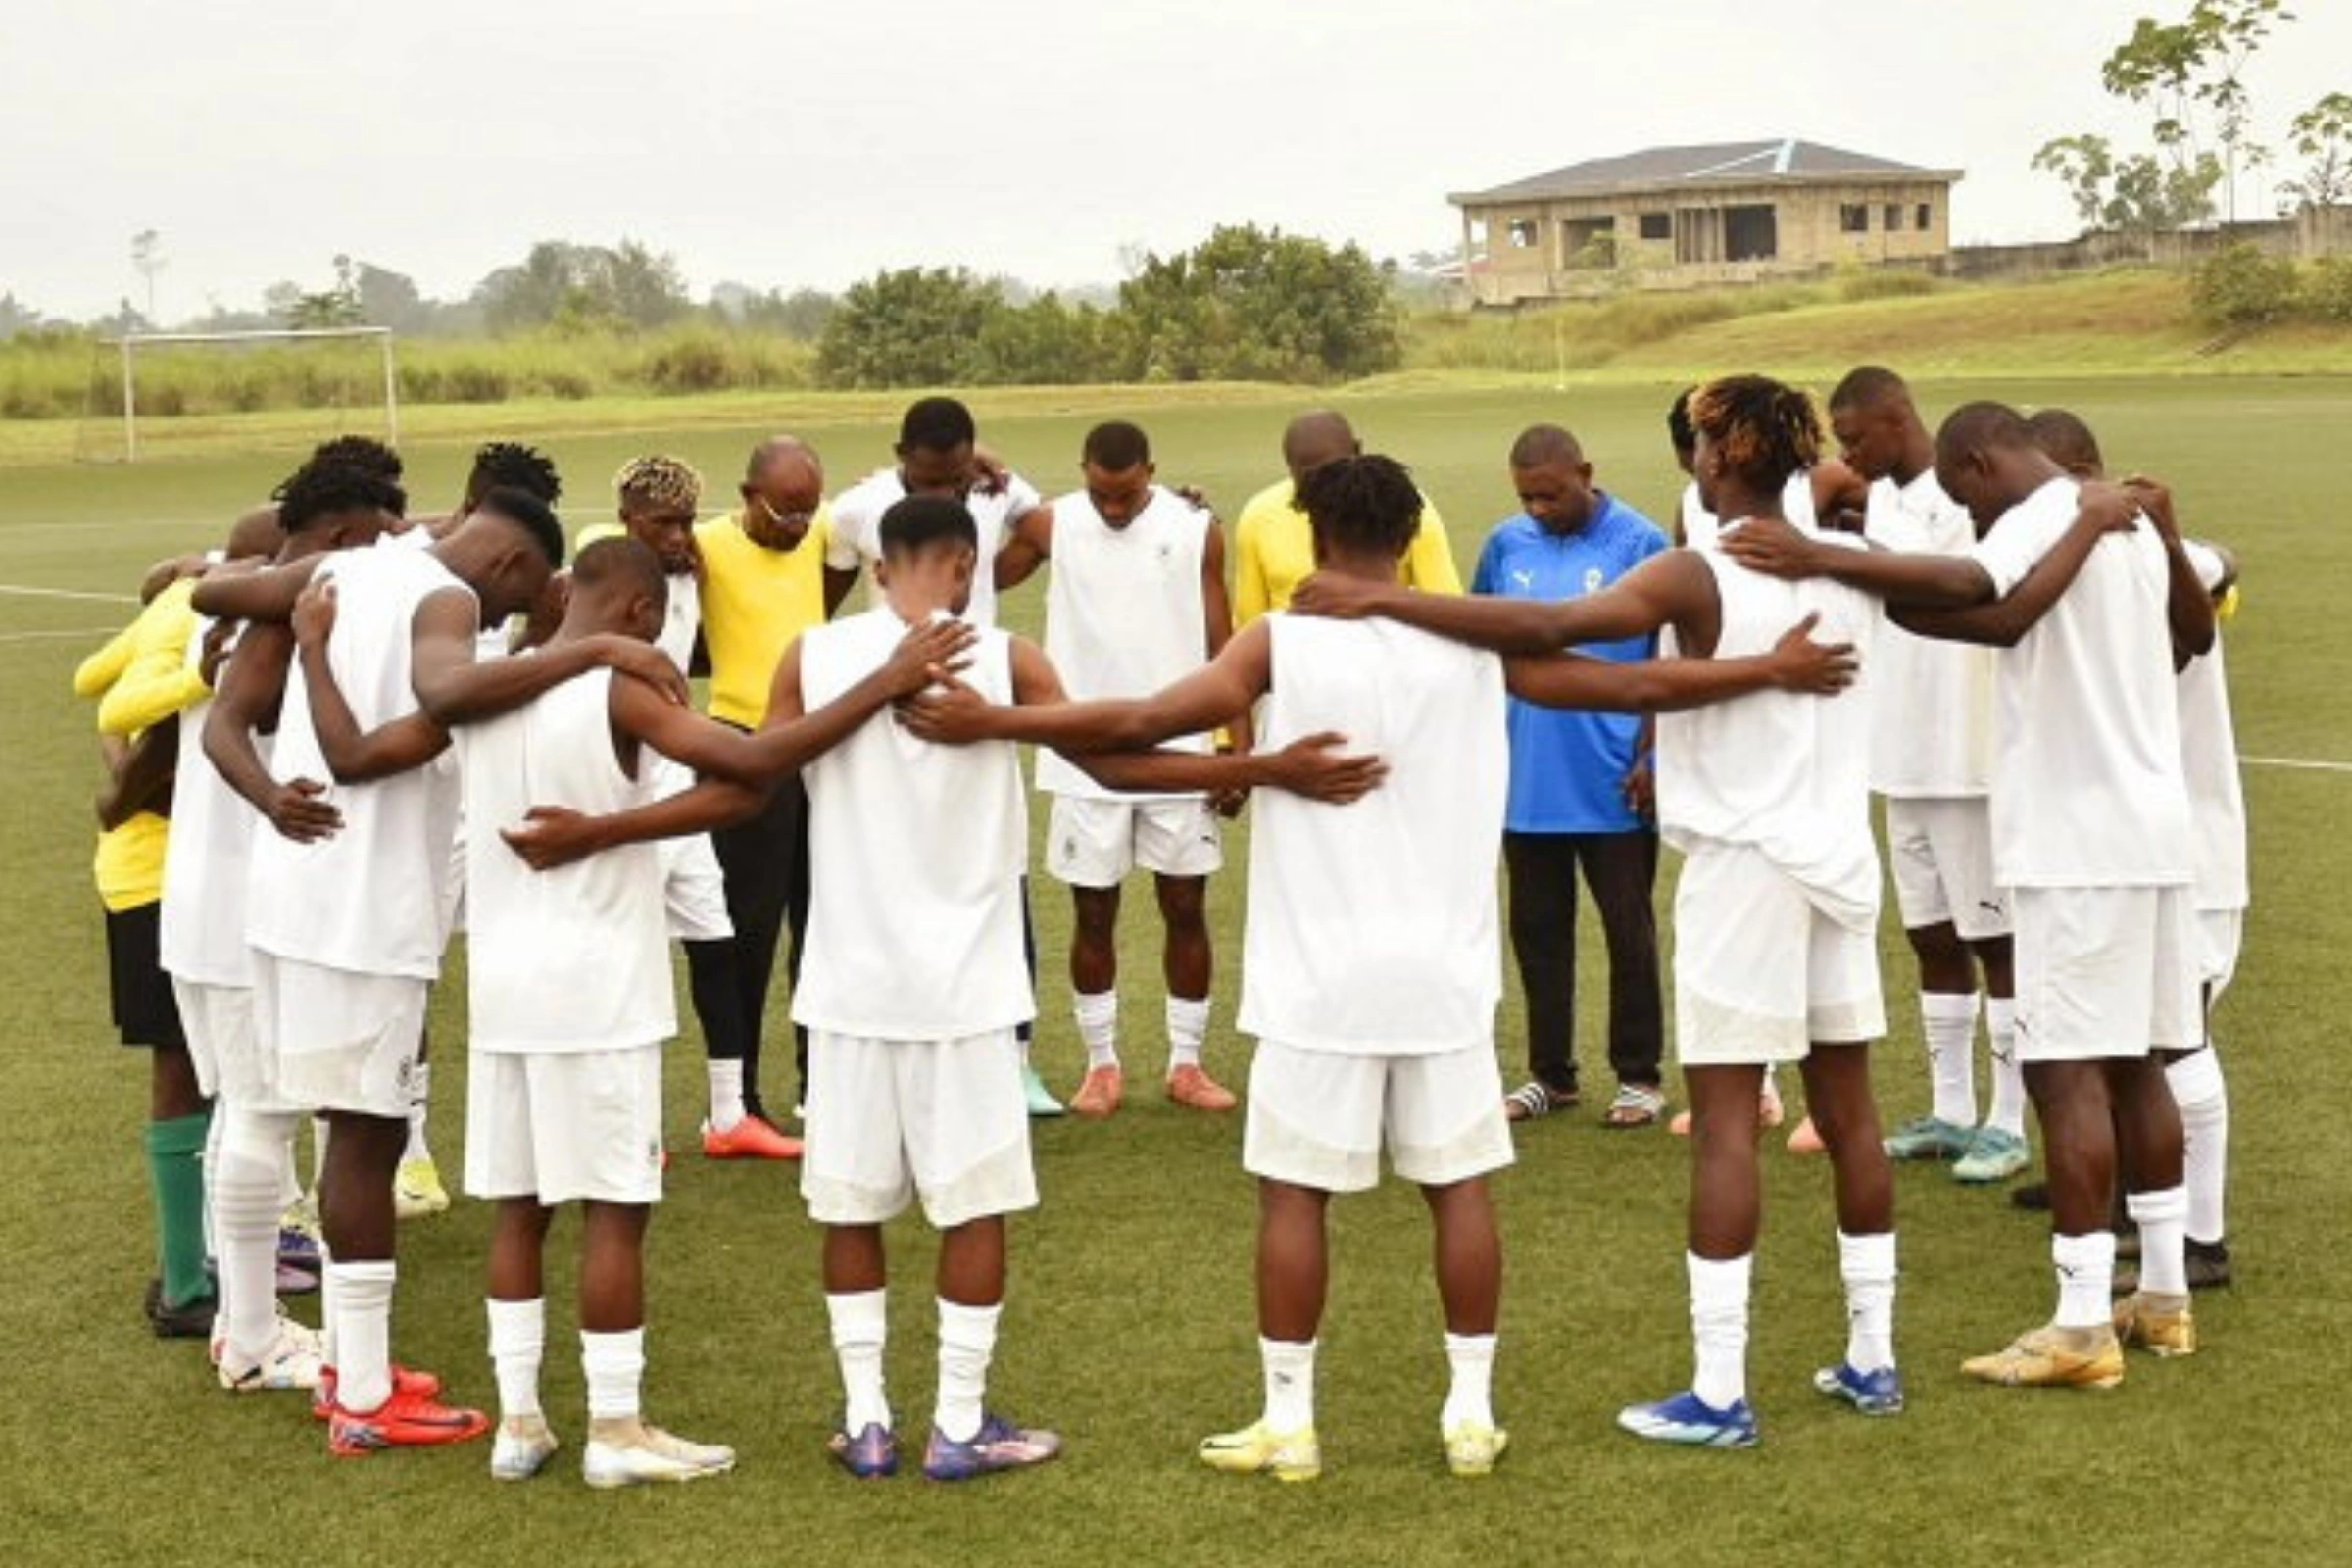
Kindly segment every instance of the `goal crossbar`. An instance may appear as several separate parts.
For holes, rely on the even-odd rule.
[[[120,356],[125,462],[136,462],[138,453],[136,414],[135,357],[138,350],[149,347],[220,345],[225,344],[335,339],[375,340],[379,344],[386,416],[386,441],[398,444],[398,381],[393,329],[378,325],[341,327],[255,329],[209,332],[162,332],[128,333],[101,340],[104,346],[116,349]]]

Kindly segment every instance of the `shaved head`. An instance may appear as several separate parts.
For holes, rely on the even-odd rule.
[[[1580,444],[1569,430],[1553,424],[1538,424],[1524,430],[1513,444],[1509,456],[1509,466],[1514,469],[1528,469],[1555,463],[1582,464],[1585,458]]]
[[[2093,432],[2080,416],[2065,409],[2052,408],[2039,411],[2027,419],[2026,425],[2034,443],[2071,473],[2079,477],[2096,477],[2104,471],[2103,456]]]
[[[1939,462],[1981,453],[2035,447],[2035,443],[2023,416],[2010,406],[1996,402],[1983,401],[1966,404],[1953,411],[1943,422],[1936,436]]]
[[[1910,406],[1911,398],[1907,385],[1899,374],[1883,367],[1865,365],[1852,369],[1832,392],[1829,403],[1832,410],[1850,408],[1858,411],[1892,405]]]
[[[1313,410],[1298,415],[1286,427],[1282,442],[1283,459],[1295,482],[1302,482],[1305,476],[1334,461],[1358,455],[1361,447],[1348,419],[1334,410]]]
[[[744,480],[751,485],[780,484],[806,475],[814,477],[820,486],[822,482],[822,462],[813,448],[800,438],[787,434],[776,434],[760,442],[751,451]]]
[[[252,509],[241,515],[233,526],[224,546],[224,557],[231,561],[273,556],[284,542],[285,536],[275,504]]]

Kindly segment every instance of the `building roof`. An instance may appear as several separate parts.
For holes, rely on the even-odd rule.
[[[1454,193],[1447,199],[1457,205],[1553,199],[1691,184],[1791,183],[1888,178],[1958,180],[1959,170],[1933,170],[1794,138],[1778,139],[1653,148],[1628,154],[1588,160],[1483,191]]]

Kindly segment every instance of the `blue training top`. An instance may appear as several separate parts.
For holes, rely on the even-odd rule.
[[[1640,715],[1544,709],[1513,699],[1507,704],[1511,776],[1505,828],[1518,833],[1599,834],[1635,831],[1648,826],[1624,803],[1621,781],[1633,764],[1641,724]],[[1523,512],[1498,524],[1482,550],[1470,590],[1476,594],[1556,601],[1574,598],[1611,585],[1640,563],[1669,548],[1666,536],[1642,514],[1606,493],[1598,493],[1595,511],[1585,526],[1567,535],[1550,533]],[[1634,662],[1654,656],[1654,637],[1581,645],[1577,652],[1616,662]]]

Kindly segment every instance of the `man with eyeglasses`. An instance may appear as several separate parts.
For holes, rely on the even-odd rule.
[[[795,437],[779,434],[760,443],[750,454],[735,512],[697,523],[693,537],[702,562],[702,635],[710,675],[710,716],[749,732],[765,718],[772,677],[786,648],[804,632],[828,620],[849,591],[857,572],[836,570],[827,562],[833,524],[823,503],[823,467],[815,451]],[[697,1012],[735,1004],[733,1035],[743,1041],[742,1120],[704,1142],[711,1157],[798,1158],[798,1140],[783,1138],[760,1097],[759,1075],[760,1047],[778,940],[788,928],[792,938],[787,973],[796,978],[808,906],[807,797],[796,774],[776,784],[760,815],[712,834],[734,934],[708,974],[697,973]]]

